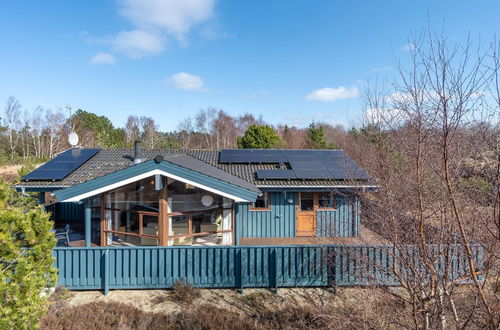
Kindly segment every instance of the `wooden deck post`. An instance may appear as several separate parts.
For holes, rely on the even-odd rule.
[[[107,245],[106,232],[105,233],[106,227],[106,222],[104,206],[105,198],[105,194],[101,194],[100,199],[100,244],[101,246],[105,246]]]
[[[87,201],[85,201],[85,247],[91,247],[91,210],[90,203],[87,199]]]
[[[169,228],[168,223],[168,214],[167,216],[168,211],[167,188],[167,179],[163,177],[164,183],[162,189],[160,190],[159,207],[158,225],[159,245],[162,246],[168,246],[168,232]]]

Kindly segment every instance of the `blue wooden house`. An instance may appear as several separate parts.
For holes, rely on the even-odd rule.
[[[14,187],[22,192],[39,192],[39,201],[51,212],[56,229],[69,233],[54,252],[59,284],[74,290],[168,288],[182,278],[199,287],[219,288],[366,285],[398,285],[400,278],[395,277],[394,268],[406,267],[398,261],[401,255],[414,255],[419,247],[411,244],[396,248],[361,225],[361,194],[378,190],[372,178],[341,150],[142,150],[137,142],[133,150],[69,149],[27,175]],[[451,269],[451,277],[458,280],[467,275],[466,256],[462,245],[450,244],[449,251],[453,258],[439,260],[440,269]],[[473,254],[479,270],[482,266],[482,246],[476,243]],[[372,234],[369,240],[362,236],[368,232]],[[430,246],[432,251],[438,251],[437,246]]]
[[[298,244],[309,241],[313,238],[356,237],[360,236],[360,193],[378,189],[369,175],[341,150],[142,150],[137,142],[133,150],[69,149],[27,175],[15,186],[19,190],[40,193],[40,202],[46,202],[57,227],[69,226],[74,238],[70,245],[125,246],[152,246],[284,244]]]

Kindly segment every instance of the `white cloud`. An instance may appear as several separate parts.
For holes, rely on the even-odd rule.
[[[204,83],[201,77],[184,72],[180,72],[171,76],[167,80],[174,88],[179,89],[191,91],[201,90],[204,86]]]
[[[213,12],[215,0],[146,0],[123,0],[121,3],[120,13],[131,21],[137,28],[148,30],[153,29],[157,29],[174,36],[181,38],[188,34],[193,26],[207,20],[213,16]]]
[[[407,117],[404,111],[400,109],[394,108],[384,108],[386,109],[378,108],[372,108],[365,110],[364,114],[369,123],[385,125],[396,124],[402,123]]]
[[[115,57],[111,54],[107,53],[97,53],[97,54],[93,56],[90,60],[90,63],[95,64],[112,64],[116,62],[116,61]]]
[[[337,88],[330,88],[328,87],[315,90],[310,93],[306,95],[305,99],[309,101],[317,101],[332,102],[336,100],[342,99],[355,98],[359,96],[359,89],[356,87],[348,88],[341,86]]]
[[[160,35],[140,30],[135,30],[131,31],[125,31],[120,33],[114,37],[111,42],[114,50],[123,52],[132,58],[140,58],[148,54],[154,54],[162,52],[165,47],[165,40]]]
[[[131,28],[117,33],[105,38],[97,39],[98,42],[103,42],[111,46],[114,51],[121,52],[132,58],[140,58],[148,55],[159,54],[165,50],[170,39],[175,39],[184,46],[187,42],[187,38],[194,26],[204,23],[209,22],[214,15],[215,0],[119,0],[119,13],[131,23]]]

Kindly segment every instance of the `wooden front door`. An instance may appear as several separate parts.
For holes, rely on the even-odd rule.
[[[302,192],[297,194],[296,213],[296,236],[316,236],[316,223],[315,206],[315,202],[314,193],[310,192]]]

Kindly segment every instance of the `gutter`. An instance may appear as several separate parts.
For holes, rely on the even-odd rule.
[[[36,192],[45,191],[49,192],[52,191],[62,189],[69,187],[70,186],[48,186],[38,185],[40,186],[30,185],[26,186],[22,185],[15,185],[12,187],[18,191],[32,191]]]
[[[309,189],[320,188],[324,189],[339,188],[343,189],[346,188],[351,188],[372,189],[376,189],[380,188],[380,186],[374,185],[359,185],[355,186],[351,185],[345,185],[343,186],[339,185],[335,185],[321,186],[317,185],[313,186],[282,186],[260,185],[256,185],[259,189],[263,188],[278,189],[282,188],[289,189]]]

